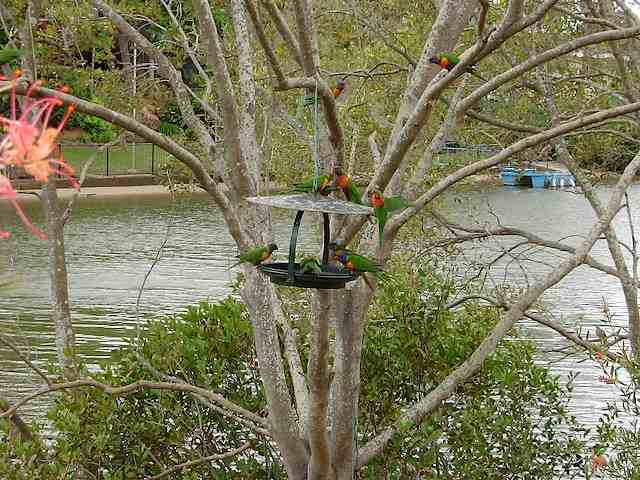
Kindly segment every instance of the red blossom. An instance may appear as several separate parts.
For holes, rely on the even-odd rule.
[[[10,96],[10,118],[0,116],[0,128],[6,133],[0,141],[0,166],[11,166],[20,168],[37,181],[44,182],[53,174],[68,179],[73,188],[79,189],[80,185],[74,176],[74,169],[64,161],[62,154],[58,152],[57,143],[58,137],[75,109],[73,105],[67,107],[62,121],[55,127],[49,125],[54,110],[64,105],[62,101],[53,97],[34,98],[34,93],[41,86],[41,82],[35,82],[27,89],[19,112],[17,99],[16,84],[21,72],[17,71],[14,78]],[[16,200],[16,193],[8,178],[0,175],[0,198],[10,200],[24,224],[37,236],[42,239],[47,237],[29,221]],[[0,238],[6,238],[9,234],[0,230]],[[63,87],[60,91],[67,92],[69,87]]]

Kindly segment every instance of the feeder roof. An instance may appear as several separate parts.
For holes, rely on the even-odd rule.
[[[374,210],[370,207],[328,197],[318,194],[302,193],[298,194],[252,197],[245,198],[248,202],[272,207],[288,209],[300,211],[311,211],[344,215],[372,215]]]

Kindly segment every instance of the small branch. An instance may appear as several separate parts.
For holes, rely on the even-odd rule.
[[[286,20],[273,0],[261,0],[275,24],[276,28],[296,62],[301,66],[303,66],[302,54],[299,45]]]
[[[102,145],[97,149],[85,163],[82,168],[78,182],[79,186],[82,187],[86,178],[89,169],[100,153],[121,142],[122,135],[120,135],[112,141]],[[67,206],[61,216],[61,221],[64,226],[68,221],[79,196],[80,188],[74,192],[72,197],[67,204]]]
[[[14,414],[10,416],[9,421],[11,422],[23,441],[29,441],[33,440],[33,435],[29,427],[16,412]],[[11,409],[11,405],[4,397],[0,396],[0,412],[5,412]]]
[[[620,361],[620,357],[602,348],[601,342],[590,342],[583,339],[579,336],[568,330],[556,322],[538,315],[527,313],[525,312],[524,316],[529,319],[550,328],[580,347],[589,352],[594,353],[599,352],[603,353],[611,360],[616,362]],[[447,305],[447,309],[452,309],[462,304],[472,300],[482,300],[487,302],[494,306],[506,311],[510,307],[505,303],[484,295],[470,295],[459,299]]]
[[[195,467],[206,463],[210,463],[214,461],[225,460],[235,456],[252,447],[252,442],[246,442],[245,444],[238,448],[223,454],[215,454],[180,464],[174,466],[157,475],[149,477],[145,477],[145,480],[159,480],[180,471],[184,469]]]
[[[262,47],[268,61],[277,79],[278,83],[283,84],[285,79],[285,77],[276,54],[265,32],[263,24],[259,16],[255,5],[254,0],[243,0],[255,29],[259,41]]]
[[[231,419],[260,435],[270,438],[269,432],[264,427],[268,426],[267,420],[257,415],[252,412],[246,411],[246,418],[232,412],[214,403],[210,400],[196,393],[190,393],[194,398],[205,407],[221,415]],[[159,378],[171,383],[188,384],[188,383],[177,377],[165,374],[156,369],[141,353],[136,352],[136,356],[145,368]]]
[[[517,153],[526,149],[583,127],[611,118],[640,110],[640,102],[602,111],[595,114],[589,115],[574,121],[561,124],[538,134],[527,137],[513,144],[487,159],[478,161],[459,169],[438,182],[416,200],[413,206],[406,209],[392,219],[387,225],[390,234],[404,224],[426,205],[452,185],[468,176],[498,164]]]
[[[117,387],[102,383],[92,379],[80,379],[75,381],[50,384],[24,397],[8,410],[0,414],[0,418],[6,418],[12,416],[20,408],[34,399],[50,393],[60,391],[84,387],[90,387],[98,389],[109,395],[118,396],[125,395],[147,389],[153,389],[174,391],[188,393],[195,393],[221,405],[225,408],[244,417],[250,418],[253,422],[256,417],[260,419],[260,423],[264,425],[266,420],[227,400],[221,395],[196,386],[184,383],[154,382],[142,380],[123,386]]]
[[[51,381],[42,370],[38,367],[25,355],[22,352],[9,338],[2,334],[0,334],[0,342],[9,348],[28,366],[41,378],[42,378],[47,385],[51,385]]]
[[[583,37],[570,41],[534,56],[514,67],[502,73],[479,87],[461,102],[458,109],[459,114],[463,113],[469,108],[474,105],[488,94],[500,87],[502,85],[518,77],[531,70],[537,66],[550,61],[587,46],[605,42],[625,39],[634,37],[640,34],[640,26],[630,28],[610,30],[583,36]]]

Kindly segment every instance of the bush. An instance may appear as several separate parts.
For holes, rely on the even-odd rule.
[[[564,472],[579,472],[584,462],[580,455],[583,449],[575,423],[566,410],[570,390],[534,362],[535,348],[531,343],[513,338],[502,346],[480,372],[421,425],[403,425],[403,434],[385,450],[384,456],[361,470],[359,478],[413,478],[420,472],[444,479],[560,478]],[[234,421],[207,408],[189,395],[177,392],[148,390],[116,398],[88,388],[61,396],[49,416],[59,434],[52,449],[52,462],[33,456],[33,449],[7,444],[0,447],[0,463],[10,470],[7,479],[30,461],[42,470],[37,479],[74,478],[73,473],[83,470],[100,479],[141,478],[159,473],[167,467],[218,452],[226,452],[251,439],[256,447],[248,453],[228,460],[208,463],[172,475],[178,479],[285,478],[272,445]],[[362,388],[358,424],[360,446],[398,418],[402,406],[421,398],[467,357],[497,320],[496,311],[472,304],[454,313],[444,308],[453,283],[427,268],[398,264],[385,277],[367,327],[362,366]],[[156,370],[217,392],[253,412],[264,412],[265,401],[257,370],[251,327],[244,306],[232,298],[214,304],[202,303],[177,316],[150,321],[138,344],[119,349],[94,378],[116,386],[154,377],[136,353],[138,349]],[[300,337],[303,362],[309,350]],[[308,327],[302,314],[299,326],[304,332]]]

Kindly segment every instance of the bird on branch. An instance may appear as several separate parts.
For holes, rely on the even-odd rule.
[[[430,63],[437,65],[441,68],[450,71],[452,70],[460,63],[461,59],[456,55],[452,53],[442,53],[430,58]],[[478,74],[476,73],[477,65],[468,65],[465,71],[473,75],[486,83],[486,80]]]

